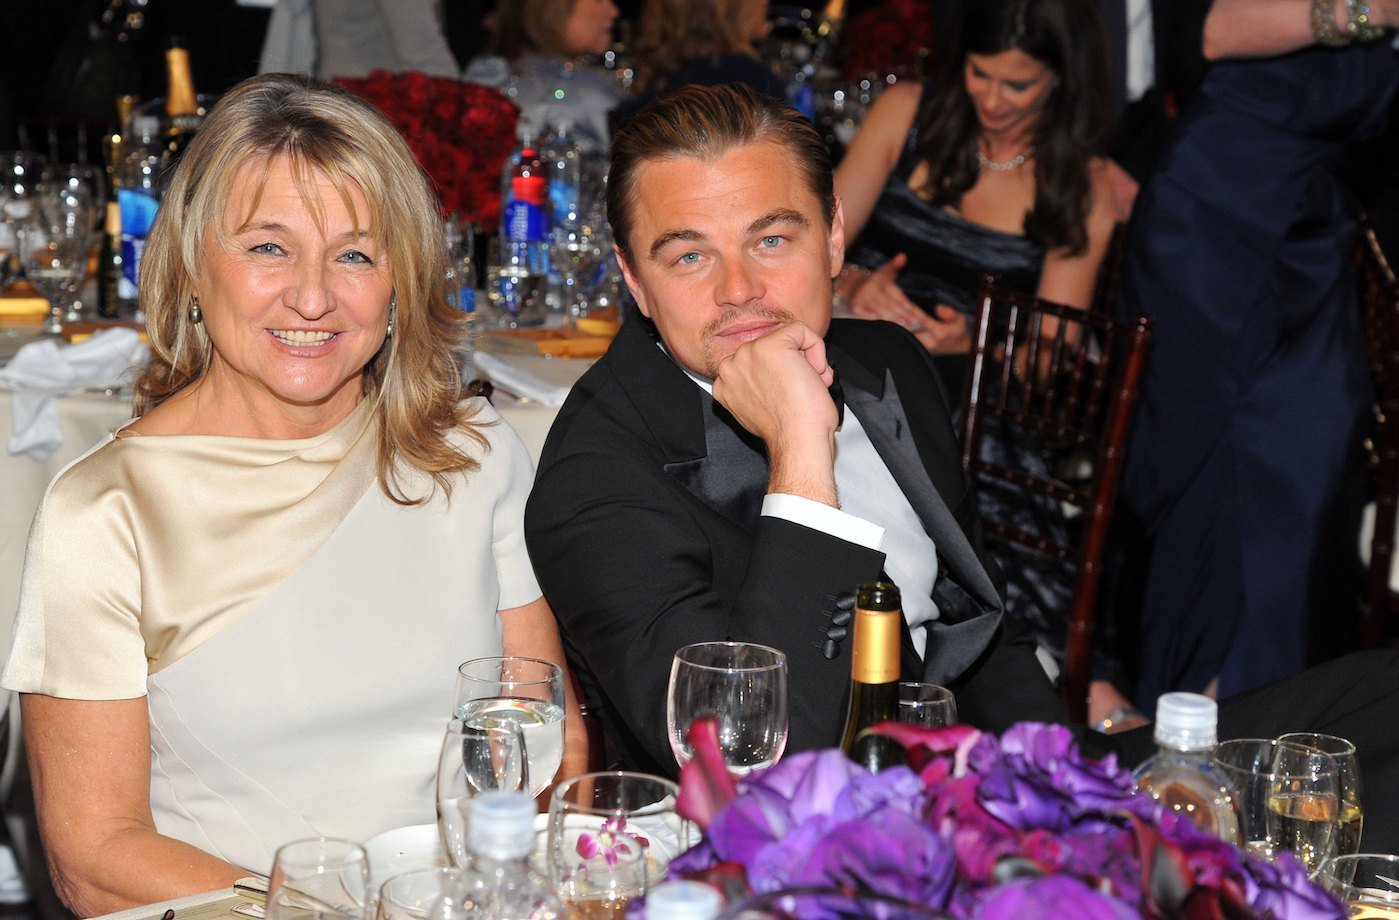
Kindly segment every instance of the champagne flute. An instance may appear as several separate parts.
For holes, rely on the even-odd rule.
[[[954,696],[949,689],[935,684],[918,682],[900,682],[899,687],[899,702],[898,717],[900,722],[931,728],[944,727],[957,723],[957,713]]]
[[[1267,818],[1271,835],[1281,849],[1291,851],[1314,873],[1325,860],[1334,855],[1340,806],[1338,772],[1335,761],[1330,755],[1316,749],[1291,743],[1278,743],[1275,750],[1272,779],[1270,783]]]
[[[476,659],[463,663],[458,669],[454,715],[469,720],[483,716],[515,723],[521,731],[528,760],[529,794],[536,797],[552,784],[561,762],[565,742],[564,713],[565,695],[562,670],[559,665],[541,659],[507,656]]]
[[[1311,732],[1286,733],[1278,738],[1280,742],[1302,744],[1330,754],[1336,762],[1338,772],[1340,800],[1340,811],[1338,820],[1337,855],[1350,855],[1360,852],[1363,815],[1360,776],[1355,745],[1348,740],[1334,735]]]
[[[687,738],[690,725],[699,718],[710,717],[716,719],[721,751],[731,773],[742,776],[777,763],[785,748],[788,734],[787,662],[784,653],[766,646],[742,642],[723,641],[698,643],[677,650],[672,663],[667,698],[667,729],[671,747],[679,765],[683,767],[694,755]]]
[[[680,788],[673,781],[646,774],[615,771],[585,774],[559,783],[550,800],[546,849],[550,879],[574,917],[622,917],[630,899],[643,897],[648,887],[664,878],[670,860],[697,842],[697,829],[675,811]]]
[[[453,719],[448,723],[439,760],[436,782],[436,798],[439,830],[445,851],[455,866],[467,865],[466,810],[470,799],[487,790],[528,791],[530,784],[526,745],[519,724],[512,720],[477,714],[469,719]]]
[[[369,901],[370,881],[367,855],[362,845],[346,840],[322,837],[294,841],[277,848],[269,881],[265,912],[268,920],[363,920]]]

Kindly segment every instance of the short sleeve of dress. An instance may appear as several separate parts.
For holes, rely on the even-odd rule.
[[[476,419],[485,424],[481,429],[489,441],[490,449],[482,458],[482,473],[488,473],[497,490],[492,519],[492,549],[500,590],[499,610],[507,610],[533,602],[542,595],[527,551],[523,524],[524,510],[533,482],[534,468],[528,452],[515,430],[487,405],[482,408]]]
[[[118,485],[120,464],[110,440],[65,470],[52,482],[31,528],[10,657],[0,681],[4,689],[66,698],[94,700],[137,698],[146,695],[147,661],[138,616],[140,605],[140,578],[127,497]]]

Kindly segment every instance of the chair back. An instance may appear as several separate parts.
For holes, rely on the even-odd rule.
[[[1389,585],[1394,549],[1396,519],[1399,515],[1399,281],[1381,249],[1371,226],[1362,220],[1363,231],[1357,245],[1355,257],[1367,356],[1376,391],[1375,424],[1368,446],[1375,483],[1375,514],[1361,623],[1362,643],[1371,648],[1392,637],[1389,625],[1397,606]]]
[[[1073,588],[1065,646],[1064,691],[1073,719],[1086,722],[1095,610],[1115,496],[1150,333],[1150,320],[1144,316],[1125,324],[1104,313],[1083,310],[1000,289],[989,275],[983,280],[961,420],[962,462],[976,489],[994,491],[1060,519],[1064,527],[1026,528],[1020,515],[1014,520],[982,516],[987,543],[1045,558],[1072,574]],[[988,437],[1012,446],[1010,450],[986,450]]]

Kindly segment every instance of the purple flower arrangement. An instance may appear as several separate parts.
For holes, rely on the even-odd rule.
[[[1344,905],[1308,881],[1305,868],[1289,854],[1270,864],[1200,831],[1191,821],[1134,792],[1132,776],[1110,757],[1100,761],[1082,756],[1064,727],[1022,722],[998,737],[964,726],[930,729],[887,723],[874,730],[897,738],[906,748],[908,764],[872,774],[835,750],[801,752],[735,785],[723,768],[712,723],[696,723],[691,738],[697,754],[682,773],[680,811],[706,829],[704,841],[670,863],[671,877],[705,878],[727,888],[765,892],[811,887],[873,893],[923,906],[948,917],[987,920],[1160,918],[1316,920],[1345,917]],[[793,913],[804,918],[825,916],[818,899],[807,899]]]

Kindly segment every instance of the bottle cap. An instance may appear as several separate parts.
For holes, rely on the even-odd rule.
[[[472,853],[492,859],[509,859],[527,856],[533,850],[535,834],[533,826],[534,802],[524,793],[492,789],[470,800],[467,836],[468,848]]]
[[[723,908],[723,898],[715,887],[703,882],[680,880],[662,882],[654,886],[646,895],[644,904],[646,920],[709,920],[718,916]]]
[[[1181,750],[1198,750],[1212,747],[1217,739],[1217,702],[1201,694],[1182,692],[1172,692],[1159,696],[1156,713],[1155,741],[1162,745]]]

